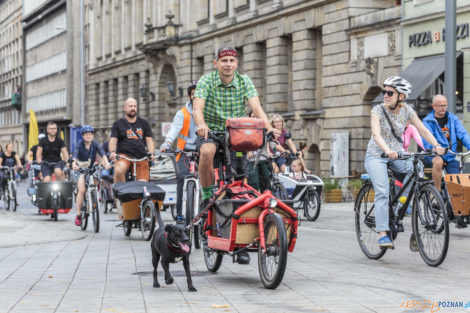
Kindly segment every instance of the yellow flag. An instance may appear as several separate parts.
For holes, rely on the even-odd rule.
[[[28,150],[30,150],[33,146],[38,144],[38,134],[39,136],[38,126],[35,114],[33,110],[30,110],[29,132],[28,143]]]
[[[60,136],[62,140],[66,140],[64,138],[64,133],[62,129],[60,135]]]

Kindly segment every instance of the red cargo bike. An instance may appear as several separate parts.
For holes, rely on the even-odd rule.
[[[287,252],[292,252],[296,243],[298,222],[298,218],[295,211],[267,191],[262,194],[254,189],[245,182],[244,165],[244,159],[240,152],[252,151],[262,148],[265,143],[265,136],[264,121],[256,119],[241,118],[227,120],[227,132],[210,132],[208,137],[220,145],[215,157],[218,173],[217,190],[212,197],[210,205],[194,219],[188,228],[198,223],[204,225],[200,229],[200,236],[203,246],[203,253],[206,265],[209,271],[216,272],[220,267],[224,255],[232,256],[234,262],[237,254],[248,252],[258,252],[258,266],[261,280],[266,289],[275,289],[282,281],[285,272],[287,260]],[[231,170],[233,162],[235,170]]]

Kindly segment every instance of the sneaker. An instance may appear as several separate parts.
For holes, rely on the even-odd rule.
[[[184,224],[185,222],[184,217],[180,215],[178,215],[176,219],[176,223],[179,224]]]
[[[460,229],[465,228],[467,228],[467,224],[462,217],[458,217],[457,219],[456,217],[456,228]]]
[[[413,232],[410,237],[410,241],[409,248],[412,252],[416,252],[418,251],[418,247],[415,235],[414,234]]]
[[[244,251],[239,253],[238,252],[236,262],[240,264],[249,264],[250,260],[250,257],[247,251]]]
[[[390,238],[386,235],[380,237],[378,241],[378,245],[382,248],[386,248],[386,249],[395,247],[394,246],[393,243]]]
[[[75,221],[75,225],[77,226],[81,226],[82,224],[82,219],[81,215],[76,215]]]

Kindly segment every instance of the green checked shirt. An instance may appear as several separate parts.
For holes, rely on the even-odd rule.
[[[203,112],[204,119],[210,130],[218,131],[224,131],[226,127],[226,119],[242,117],[246,116],[245,102],[250,99],[259,95],[251,79],[246,75],[242,75],[235,71],[233,80],[230,84],[226,85],[222,82],[216,70],[201,77],[198,81],[194,96],[205,101],[205,106]]]

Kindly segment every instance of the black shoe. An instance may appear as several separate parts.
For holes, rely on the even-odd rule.
[[[240,264],[249,264],[250,260],[250,257],[247,251],[244,251],[239,253],[238,252],[236,262]]]
[[[457,217],[456,220],[456,228],[462,229],[463,228],[467,228],[467,224],[462,217]]]

